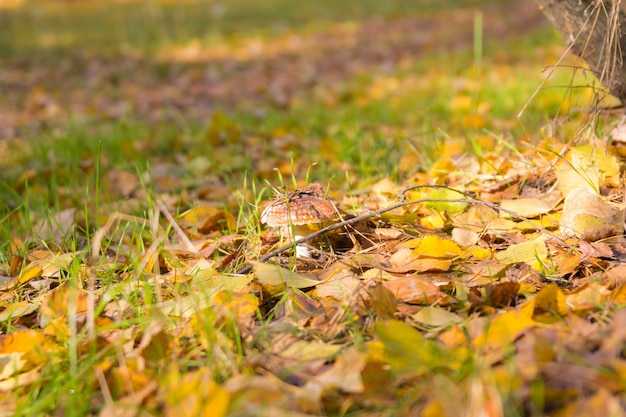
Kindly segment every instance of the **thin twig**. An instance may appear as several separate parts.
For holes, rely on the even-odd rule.
[[[375,217],[377,217],[384,213],[400,208],[412,205],[426,203],[457,203],[480,204],[501,212],[505,213],[524,222],[528,223],[541,232],[556,240],[563,245],[571,249],[575,248],[568,244],[555,234],[544,228],[535,224],[529,219],[511,210],[505,209],[495,204],[477,199],[465,192],[459,191],[449,187],[437,185],[419,185],[407,188],[401,192],[402,195],[411,189],[424,188],[442,188],[457,192],[467,197],[463,199],[429,199],[427,198],[409,201],[403,201],[382,209],[336,223],[287,244],[271,251],[262,256],[257,261],[264,262],[275,256],[300,244],[309,241],[330,231],[360,222]],[[246,274],[252,270],[252,266],[248,265],[236,271],[236,274]]]

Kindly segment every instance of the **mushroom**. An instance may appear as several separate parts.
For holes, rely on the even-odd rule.
[[[337,210],[332,202],[324,198],[324,188],[318,183],[312,183],[307,186],[297,190],[280,195],[263,210],[261,217],[262,222],[273,228],[277,228],[287,236],[292,241],[297,240],[311,233],[310,225],[316,225],[333,220],[337,218]],[[296,257],[310,257],[309,249],[304,245],[296,245]]]

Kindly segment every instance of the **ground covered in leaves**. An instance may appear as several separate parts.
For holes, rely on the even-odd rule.
[[[510,49],[482,53],[482,45],[467,40],[484,30],[474,8],[433,15],[370,16],[362,21],[324,25],[252,39],[242,35],[220,46],[191,43],[142,52],[125,50],[115,57],[82,52],[52,60],[13,55],[0,70],[7,93],[2,98],[0,173],[0,415],[199,416],[539,416],[622,415],[626,404],[626,281],[622,173],[625,129],[617,120],[596,117],[593,130],[586,111],[553,122],[536,114],[567,110],[588,99],[588,92],[557,94],[547,89],[528,100],[545,75],[537,67],[558,60],[560,47],[505,43]],[[320,183],[320,196],[336,206],[336,219],[310,228],[317,236],[306,241],[310,257],[297,257],[288,227],[278,231],[262,223],[264,209],[309,192],[312,183]],[[522,1],[483,9],[485,37],[516,35],[541,21],[537,12]],[[536,123],[521,124],[514,116],[523,106]]]

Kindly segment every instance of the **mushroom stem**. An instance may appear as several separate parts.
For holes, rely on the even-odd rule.
[[[288,233],[289,237],[293,239],[293,241],[300,239],[306,236],[312,232],[307,225],[294,225],[288,228]],[[307,244],[301,244],[295,246],[295,254],[296,258],[306,257],[310,257],[310,252]]]

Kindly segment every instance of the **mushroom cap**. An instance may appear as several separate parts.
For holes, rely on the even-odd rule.
[[[323,195],[323,188],[318,184],[314,183],[297,191],[290,192],[285,195],[280,195],[263,210],[261,217],[261,221],[271,227],[284,227],[292,224],[297,226],[301,225],[321,223],[327,221],[334,220],[337,216],[337,211],[333,203],[321,197],[320,194]]]

